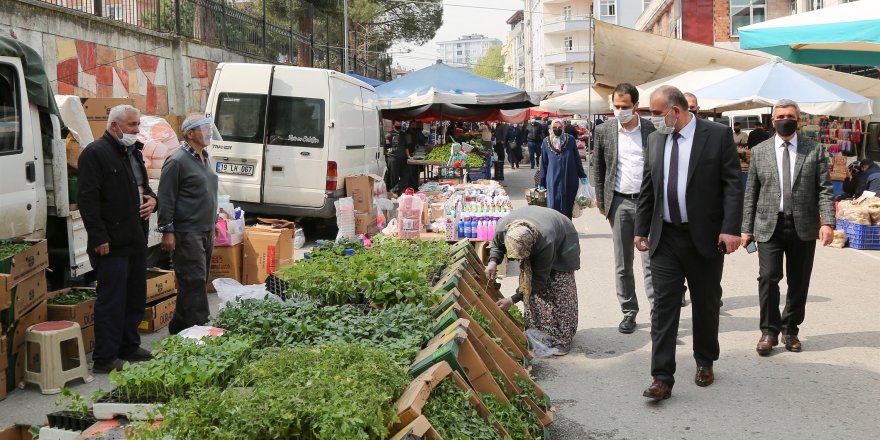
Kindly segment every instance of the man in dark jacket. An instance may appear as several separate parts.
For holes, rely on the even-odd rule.
[[[876,194],[880,194],[880,167],[872,159],[862,159],[859,163],[860,172],[858,178],[858,182],[854,196],[857,198],[861,196],[864,191],[871,191]]]
[[[134,107],[122,105],[111,109],[106,130],[102,137],[87,146],[80,157],[78,166],[79,188],[78,204],[88,235],[88,254],[97,279],[97,300],[95,306],[95,343],[93,372],[104,373],[120,369],[125,361],[138,361],[151,359],[151,352],[140,347],[138,328],[144,314],[146,295],[146,251],[148,220],[157,204],[157,197],[149,185],[143,158],[137,138],[141,113]]]
[[[763,123],[757,121],[754,129],[749,133],[747,143],[749,149],[751,149],[762,142],[770,138],[770,134],[764,128]]]
[[[503,174],[508,134],[508,124],[504,122],[498,122],[495,127],[494,132],[495,142],[494,149],[497,159],[495,167],[495,180],[500,181],[504,181],[504,172]]]
[[[544,127],[534,116],[529,122],[525,128],[530,161],[530,166],[533,170],[537,164],[538,166],[541,155],[541,147],[544,137]]]

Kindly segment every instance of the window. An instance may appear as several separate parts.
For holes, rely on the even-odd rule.
[[[107,17],[114,20],[123,20],[124,14],[124,5],[109,5],[107,12]]]
[[[563,40],[563,46],[564,50],[569,51],[573,50],[573,38],[569,36],[570,37],[564,37]]]
[[[268,115],[268,143],[274,145],[323,148],[324,144],[324,101],[320,99],[293,97],[271,96],[270,107]]]
[[[218,130],[225,141],[236,142],[263,143],[263,130],[266,100],[266,95],[231,93],[220,93],[216,114],[216,121]]]
[[[4,64],[0,64],[0,155],[17,154],[23,151],[21,138],[22,128],[20,95],[21,91],[19,83],[17,71],[12,65]]]
[[[811,11],[821,9],[824,7],[824,0],[807,0],[806,5],[806,11]]]
[[[766,0],[730,0],[730,20],[731,36],[737,36],[739,27],[762,22],[766,20]]]
[[[568,5],[563,7],[563,16],[564,20],[570,20],[572,16],[572,5]]]
[[[800,0],[790,0],[790,15],[794,15],[797,14],[798,6],[798,1]]]
[[[573,81],[574,77],[574,66],[564,67],[564,72],[563,76],[565,81],[569,83]]]
[[[603,16],[613,17],[616,16],[616,0],[600,0],[600,15]]]

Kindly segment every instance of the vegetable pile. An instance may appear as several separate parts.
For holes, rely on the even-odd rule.
[[[0,240],[0,260],[3,260],[13,256],[19,253],[27,250],[30,247],[29,243],[10,240]]]
[[[92,299],[96,299],[96,291],[93,289],[81,289],[72,288],[69,291],[48,300],[48,304],[53,305],[75,305]]]
[[[451,144],[436,147],[428,153],[425,159],[430,161],[449,162],[451,155]],[[477,154],[473,153],[468,155],[464,161],[464,165],[472,167],[481,167],[485,165],[484,159]]]

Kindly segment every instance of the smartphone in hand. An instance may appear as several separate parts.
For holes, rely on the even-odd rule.
[[[758,250],[757,248],[756,241],[753,240],[749,242],[749,243],[746,247],[746,251],[751,254],[752,253],[756,252]]]

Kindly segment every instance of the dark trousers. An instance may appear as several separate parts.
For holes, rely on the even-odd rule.
[[[388,182],[388,190],[397,194],[402,194],[409,184],[409,167],[405,158],[402,158],[393,156],[388,158],[388,167],[387,172],[389,177]]]
[[[95,349],[93,355],[93,361],[101,363],[109,362],[132,353],[139,348],[141,340],[138,329],[144,315],[146,295],[146,256],[145,251],[127,256],[89,256],[95,270],[97,285],[97,299],[95,305]]]
[[[681,308],[681,300],[685,290],[685,280],[689,285],[693,316],[692,320],[694,355],[697,365],[710,366],[718,359],[720,350],[718,340],[719,314],[722,291],[720,284],[723,266],[723,255],[708,259],[700,253],[693,242],[687,225],[679,226],[664,223],[661,239],[656,250],[650,258],[654,297],[652,309],[652,375],[672,386],[676,369],[675,354]]]
[[[799,239],[795,230],[792,218],[780,214],[774,233],[768,241],[758,243],[759,269],[759,278],[760,328],[764,334],[778,335],[782,331],[791,335],[797,335],[805,316],[805,308],[814,259],[816,244],[816,240],[804,241]],[[785,270],[788,286],[785,307],[781,315],[779,310],[780,294],[779,283],[783,276],[783,256],[785,260]]]
[[[208,320],[210,312],[207,297],[206,287],[213,246],[213,231],[209,232],[175,232],[176,246],[172,256],[172,260],[178,287],[178,293],[175,312],[169,325],[169,333],[176,334],[185,329],[195,325],[204,325]]]
[[[541,143],[536,141],[528,141],[529,161],[531,167],[533,168],[538,165],[541,157]]]

